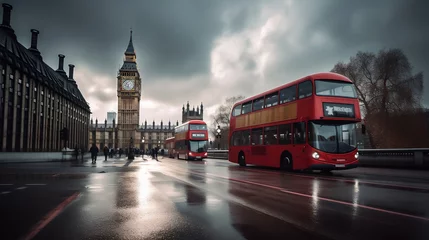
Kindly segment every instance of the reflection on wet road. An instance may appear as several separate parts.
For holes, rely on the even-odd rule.
[[[126,166],[121,162],[117,163],[122,167],[96,166],[106,173],[90,172],[86,178],[59,180],[51,183],[52,192],[61,189],[67,192],[55,205],[78,191],[79,196],[35,234],[35,239],[286,239],[425,239],[429,239],[429,177],[423,173],[402,171],[361,169],[331,175],[287,173],[276,170],[252,167],[242,168],[222,160],[209,160],[198,162],[168,159],[163,158],[160,162],[137,160]],[[0,202],[6,197],[14,198],[12,193],[0,197]],[[25,236],[30,228],[20,235]]]

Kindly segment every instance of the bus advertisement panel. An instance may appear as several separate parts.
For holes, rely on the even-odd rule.
[[[208,133],[207,126],[205,122],[200,120],[191,120],[175,128],[175,154],[178,159],[196,159],[201,160],[207,158],[208,140]]]
[[[235,104],[232,110],[230,118],[229,147],[229,161],[245,166],[249,164],[276,167],[288,170],[319,170],[326,171],[346,169],[357,167],[358,163],[357,136],[356,132],[357,124],[361,122],[359,103],[353,83],[347,77],[334,73],[318,73],[297,80],[241,101]]]

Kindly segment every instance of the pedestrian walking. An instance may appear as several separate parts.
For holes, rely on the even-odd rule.
[[[108,157],[109,151],[109,150],[107,146],[104,146],[103,150],[105,158],[105,160],[106,162]]]
[[[98,147],[94,144],[93,144],[90,150],[91,154],[92,163],[94,163],[92,164],[96,163],[97,157],[99,151]]]
[[[158,162],[158,155],[159,147],[155,147],[155,158]]]

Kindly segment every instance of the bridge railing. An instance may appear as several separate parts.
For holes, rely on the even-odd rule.
[[[376,167],[384,167],[407,168],[414,168],[429,169],[429,148],[408,148],[403,149],[359,149],[359,163],[361,166]],[[224,159],[228,159],[228,150],[208,150],[208,158]]]

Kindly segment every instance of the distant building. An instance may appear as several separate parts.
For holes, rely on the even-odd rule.
[[[69,140],[66,146],[71,148],[88,146],[88,127],[90,115],[90,108],[80,91],[73,75],[74,65],[69,64],[69,76],[63,69],[65,55],[60,54],[58,70],[54,70],[44,62],[42,56],[37,47],[39,31],[32,29],[31,45],[28,49],[18,42],[17,37],[10,23],[11,19],[12,6],[8,4],[3,4],[3,21],[0,27],[0,135],[0,151],[6,152],[17,151],[30,151],[34,152],[49,151],[59,151],[64,147],[64,143],[60,139],[60,130],[65,127],[69,129]]]
[[[116,120],[116,112],[107,112],[107,123],[112,124],[114,120],[115,122]]]
[[[190,110],[190,106],[188,101],[185,110],[185,105],[183,105],[182,110],[182,123],[184,123],[191,120],[203,120],[203,105],[202,102],[199,109],[198,105],[196,110],[194,106],[192,110]]]
[[[118,117],[116,122],[116,112],[114,118],[111,112],[108,113],[108,118],[103,122],[98,122],[97,118],[95,122],[91,119],[89,131],[89,145],[95,144],[100,148],[107,146],[110,148],[120,148],[125,149],[131,146],[142,150],[151,149],[157,146],[164,148],[164,140],[174,135],[174,127],[169,120],[168,124],[164,125],[162,120],[159,125],[155,125],[155,121],[148,125],[146,121],[139,126],[140,112],[141,88],[142,86],[140,74],[137,68],[136,55],[133,45],[132,36],[131,32],[128,46],[124,54],[125,56],[123,65],[120,69],[117,76]],[[176,126],[179,124],[177,120]]]

